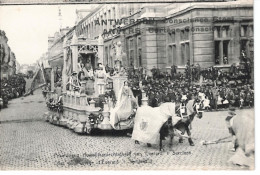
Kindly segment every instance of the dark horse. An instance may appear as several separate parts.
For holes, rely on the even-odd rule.
[[[196,115],[200,120],[202,117],[202,112],[199,112],[202,108],[203,107],[201,101],[198,101],[194,100],[189,102],[194,104],[192,104],[193,109],[193,113],[192,113],[189,115],[183,116],[183,118],[173,126],[172,123],[172,119],[170,118],[165,122],[160,131],[160,140],[159,147],[161,151],[162,149],[162,140],[165,140],[165,137],[170,136],[170,145],[172,145],[172,141],[175,135],[176,136],[180,136],[179,141],[179,143],[183,143],[183,139],[181,135],[184,135],[186,131],[189,138],[188,139],[190,146],[194,146],[194,143],[191,137],[190,126]],[[180,134],[176,133],[177,131],[177,130],[181,132]]]

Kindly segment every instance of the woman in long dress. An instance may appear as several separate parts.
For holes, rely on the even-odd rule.
[[[137,101],[135,98],[131,89],[128,85],[127,81],[125,81],[124,84],[120,90],[118,94],[118,97],[117,102],[115,106],[115,108],[111,109],[110,114],[110,123],[114,129],[120,129],[120,124],[119,126],[120,121],[125,121],[129,119],[134,113],[136,108],[138,107]]]

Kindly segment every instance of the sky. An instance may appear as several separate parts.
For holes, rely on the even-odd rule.
[[[89,9],[94,5],[40,5],[9,5],[7,6],[0,6],[0,30],[4,30],[8,39],[8,44],[16,56],[16,60],[21,64],[30,64],[35,63],[37,59],[41,57],[43,53],[47,52],[48,44],[48,37],[49,35],[53,36],[56,31],[59,31],[59,25],[60,27],[58,12],[60,6],[62,17],[62,23],[63,27],[70,26],[70,27],[74,26],[76,19],[76,9]]]

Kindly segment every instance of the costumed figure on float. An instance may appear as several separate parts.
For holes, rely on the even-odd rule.
[[[104,67],[100,62],[98,65],[98,67],[95,73],[96,78],[97,90],[97,91],[99,95],[104,94],[105,94],[105,90],[106,80],[107,76],[106,78],[106,73]]]
[[[114,129],[118,130],[121,129],[123,124],[128,126],[133,124],[133,117],[138,106],[137,100],[135,98],[131,89],[128,85],[128,83],[126,80],[123,85],[118,94],[118,97],[117,102],[114,108],[110,110],[110,123]]]

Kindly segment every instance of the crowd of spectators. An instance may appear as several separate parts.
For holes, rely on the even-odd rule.
[[[16,74],[11,76],[7,79],[8,78],[2,78],[0,86],[1,84],[0,98],[2,99],[3,103],[3,107],[7,107],[8,101],[14,98],[17,98],[22,96],[25,94],[26,82],[24,78],[24,75],[20,74]]]
[[[254,104],[254,86],[250,76],[250,69],[246,69],[240,65],[232,65],[229,71],[225,72],[216,67],[212,67],[205,69],[200,69],[199,65],[191,65],[187,64],[184,73],[177,72],[176,66],[172,66],[171,73],[163,72],[157,68],[152,69],[152,76],[148,76],[140,69],[130,74],[129,81],[135,96],[138,97],[139,104],[141,104],[142,95],[141,90],[144,90],[149,100],[148,102],[150,106],[155,107],[159,106],[163,101],[166,96],[170,97],[171,101],[178,103],[186,102],[195,96],[199,96],[203,100],[204,106],[207,110],[215,110],[232,107],[252,107]]]

